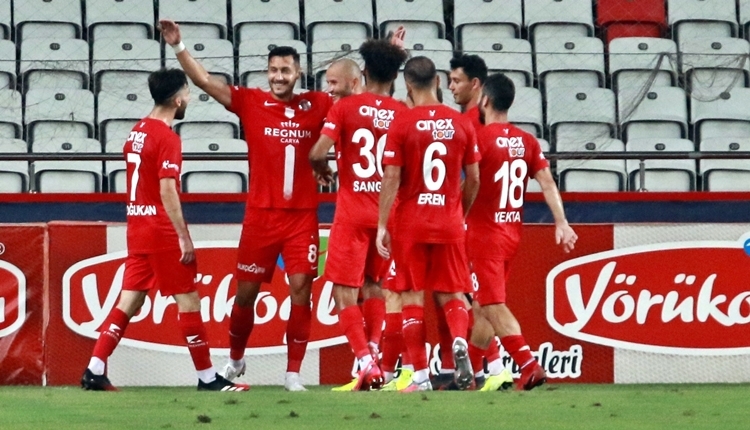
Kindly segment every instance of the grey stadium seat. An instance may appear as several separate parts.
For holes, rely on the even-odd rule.
[[[520,36],[523,23],[522,0],[463,0],[454,3],[454,24],[459,42],[465,50],[464,43],[469,40],[494,40],[500,38],[514,38]]]
[[[609,44],[609,74],[613,88],[616,90],[620,88],[641,88],[651,84],[651,86],[671,86],[677,83],[677,45],[673,40],[647,37],[624,37],[613,39]]]
[[[102,162],[82,160],[70,161],[57,161],[40,159],[32,163],[37,192],[50,193],[92,193],[101,191],[102,167]],[[31,146],[32,152],[37,154],[52,153],[64,153],[68,154],[81,153],[102,153],[102,147],[98,140],[90,139],[84,139],[52,137],[44,139],[37,139]]]
[[[176,120],[173,125],[175,130],[183,139],[200,138],[224,138],[231,139],[239,137],[239,121],[237,116],[225,109],[226,108],[207,94],[201,92],[191,95],[191,100],[188,106],[185,119],[181,120]]]
[[[29,183],[29,169],[27,161],[0,161],[0,193],[16,193],[28,191]],[[25,141],[18,139],[8,139],[0,138],[0,154],[11,154],[28,153],[27,145]]]
[[[685,138],[688,134],[688,111],[685,93],[680,87],[656,87],[647,92],[641,89],[623,89],[618,92],[618,113],[620,128],[624,140],[629,142],[632,138]]]
[[[14,22],[16,30],[15,40],[20,41],[27,38],[80,38],[82,31],[82,6],[80,0],[15,0],[13,10]]]
[[[123,159],[119,160],[104,161],[104,171],[108,185],[108,191],[115,193],[124,193],[127,191],[126,180],[126,163]],[[109,140],[104,145],[104,152],[112,154],[123,154],[123,146],[125,142],[125,138],[121,140]]]
[[[394,30],[400,25],[404,25],[409,38],[418,39],[443,38],[445,34],[445,27],[443,11],[443,4],[441,0],[376,0],[376,15],[381,35],[386,35],[389,31]]]
[[[668,23],[672,30],[673,37],[679,41],[697,37],[731,37],[737,34],[737,22],[735,0],[713,0],[709,1],[699,0],[667,0],[668,16]]]
[[[158,42],[154,40],[142,39],[107,39],[101,38],[93,42],[92,73],[95,82],[94,86],[97,92],[101,90],[110,91],[131,91],[135,88],[147,87],[147,78],[149,74],[161,67],[161,50]]]
[[[538,89],[530,87],[517,87],[514,101],[508,112],[508,118],[510,122],[532,134],[537,136],[541,136],[543,129],[543,121],[542,98],[540,91]]]
[[[4,90],[7,89],[14,89],[16,85],[16,48],[14,42],[7,40],[0,40],[0,89]]]
[[[305,5],[305,22],[307,29],[308,42],[326,39],[356,39],[372,37],[374,17],[371,0],[306,0]]]
[[[279,39],[283,40],[294,39],[299,39],[301,18],[300,9],[300,2],[296,0],[232,0],[232,19],[234,27],[235,44],[240,44],[257,39]]]
[[[109,147],[111,142],[117,142],[121,145],[125,142],[131,130],[137,121],[147,116],[153,107],[153,101],[147,91],[135,92],[100,92],[97,96],[97,113],[98,135],[100,140],[105,143],[105,147]]]
[[[645,189],[649,191],[670,192],[691,191],[695,190],[695,180],[696,164],[695,160],[687,159],[670,160],[658,159],[644,159],[645,169]],[[685,139],[662,139],[646,138],[644,139],[633,139],[627,142],[627,151],[640,152],[655,152],[694,151],[695,147],[692,141]],[[630,187],[633,191],[641,189],[639,170],[639,160],[628,160],[627,165]]]
[[[182,172],[182,187],[185,192],[202,193],[238,193],[247,191],[248,181],[248,162],[244,160],[229,161],[213,160],[190,161],[186,159],[183,163]],[[182,153],[205,153],[209,154],[228,153],[247,153],[247,142],[237,139],[184,139],[182,143]]]
[[[605,74],[604,63],[603,43],[600,39],[592,37],[561,37],[537,40],[535,47],[536,71],[545,93],[549,95],[549,89],[560,87],[603,87]]]
[[[32,144],[37,139],[57,137],[74,138],[87,138],[93,136],[94,126],[94,97],[90,91],[79,89],[32,89],[27,92],[25,107],[25,121],[27,129],[27,138]]]
[[[615,98],[614,94],[610,89],[596,88],[554,88],[549,91],[547,99],[547,111],[546,119],[554,145],[559,138],[574,138],[588,141],[597,138],[614,136],[616,129]]]
[[[746,192],[750,191],[750,159],[702,159],[699,161],[700,167],[700,173],[703,179],[703,189],[707,191],[741,191]],[[733,139],[729,138],[714,138],[700,141],[700,152],[736,152],[745,155],[750,154],[750,138]]]
[[[679,46],[681,54],[681,71],[685,75],[686,87],[694,98],[705,99],[716,98],[721,93],[735,87],[746,87],[750,73],[750,44],[746,40],[727,37],[706,37],[679,41]]]
[[[23,127],[23,99],[21,94],[16,91],[8,89],[0,89],[0,138],[18,138],[22,137]]]
[[[50,39],[35,38],[24,40],[21,47],[21,60],[19,64],[19,73],[22,77],[24,89],[49,88],[71,88],[75,89],[88,88],[89,78],[89,47],[86,41],[78,39]]]
[[[10,39],[12,34],[11,30],[12,28],[11,23],[12,11],[11,4],[11,0],[0,0],[0,31],[2,31],[2,39]]]
[[[190,39],[219,39],[226,38],[228,17],[226,1],[206,0],[159,0],[159,19],[170,19],[176,21],[180,26],[183,37]]]
[[[512,80],[516,87],[523,86],[532,86],[534,81],[534,73],[532,65],[532,61],[531,46],[529,42],[523,39],[491,38],[493,39],[478,39],[464,40],[463,45],[464,54],[476,54],[483,58],[489,70],[502,72]]]
[[[535,45],[541,39],[549,37],[557,38],[562,37],[585,37],[594,35],[594,28],[592,2],[588,0],[524,0],[524,24],[528,29],[529,37]]]
[[[200,40],[186,39],[182,42],[188,47],[192,56],[197,59],[210,74],[219,76],[228,84],[234,84],[234,62],[233,47],[232,43],[226,40],[218,39],[210,39]],[[180,68],[173,49],[165,49],[165,67],[170,68]]]
[[[625,162],[621,160],[606,160],[593,158],[581,160],[557,160],[557,172],[560,179],[560,189],[566,191],[597,192],[609,192],[624,191],[626,186],[625,177]],[[591,139],[584,139],[573,137],[565,137],[557,140],[555,147],[556,152],[589,152],[593,154],[604,152],[621,152],[626,149],[622,141],[605,137],[598,137]]]
[[[154,36],[154,2],[150,0],[86,0],[86,24],[90,41],[99,38],[123,38],[136,39],[140,38],[149,39]]]
[[[723,93],[716,100],[691,99],[691,108],[690,119],[694,129],[694,134],[698,141],[714,137],[747,137],[750,133],[750,104],[746,102],[750,99],[750,88],[735,88],[727,92]]]

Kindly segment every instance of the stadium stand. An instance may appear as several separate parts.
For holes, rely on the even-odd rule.
[[[23,108],[22,97],[20,93],[14,90],[6,89],[0,90],[0,138],[21,138],[23,133]]]
[[[305,21],[308,43],[318,40],[333,39],[363,39],[374,36],[373,27],[374,18],[371,0],[348,0],[344,2],[340,0],[306,0],[305,5]]]
[[[19,66],[19,74],[22,79],[22,86],[24,90],[40,88],[61,88],[84,89],[88,88],[89,82],[89,46],[86,41],[78,39],[64,39],[32,38],[22,42]]]
[[[109,38],[150,39],[154,37],[154,2],[150,0],[86,0],[86,25],[89,41],[97,38]]]
[[[602,88],[553,88],[548,92],[546,118],[552,143],[554,148],[558,139],[578,139],[585,140],[605,136],[613,136],[616,132],[615,97],[611,90]]]
[[[207,71],[213,75],[220,77],[228,84],[234,84],[234,73],[233,46],[230,41],[222,39],[207,39],[201,40],[185,39],[183,42],[191,51],[196,59],[198,59]],[[179,68],[179,64],[172,49],[165,49],[165,67],[170,68]]]
[[[16,63],[15,59],[16,55],[16,48],[14,43],[8,40],[0,40],[0,89],[11,89],[16,87]]]
[[[410,37],[416,40],[445,37],[445,24],[443,10],[443,2],[439,0],[376,0],[376,15],[381,35],[385,35],[390,31],[395,30],[398,26],[403,25]]]
[[[247,161],[183,161],[182,178],[183,192],[216,193],[227,192],[232,193],[247,192],[248,165]],[[247,144],[244,140],[232,139],[221,139],[212,138],[208,139],[183,139],[183,153],[238,153],[247,152]]]
[[[19,41],[28,38],[80,38],[82,34],[82,4],[80,0],[58,0],[52,1],[44,0],[13,1],[13,20],[15,27],[15,40]]]
[[[604,85],[605,79],[603,44],[600,39],[592,37],[560,37],[537,40],[535,47],[535,56],[536,72],[542,87],[547,95],[551,89],[558,88],[577,87],[581,88],[585,87],[596,88]]]
[[[278,40],[295,39],[300,39],[300,2],[296,0],[232,0],[232,17],[234,28],[235,45],[257,39],[274,39]]]
[[[226,38],[227,32],[227,1],[205,0],[159,0],[159,19],[167,18],[176,21],[182,28],[183,34],[186,38],[197,39]]]
[[[509,121],[513,123],[517,126],[538,137],[542,136],[543,127],[542,95],[538,89],[526,87],[517,87],[514,102],[509,110],[508,115]]]
[[[124,159],[119,160],[109,161],[104,161],[104,172],[106,176],[106,182],[108,186],[108,191],[112,193],[126,193],[126,163]],[[123,154],[123,140],[109,140],[104,146],[104,152],[111,154]]]
[[[677,40],[698,37],[732,37],[736,35],[738,26],[736,14],[735,0],[714,0],[710,1],[696,0],[667,0],[669,25],[672,29],[673,38]]]
[[[663,0],[598,0],[596,4],[597,8],[597,23],[605,33],[605,41],[608,45],[614,40],[619,38],[642,37],[660,38],[667,27],[665,4]]]
[[[465,0],[454,3],[454,22],[456,43],[466,49],[463,45],[466,41],[483,40],[496,40],[500,38],[513,38],[520,37],[523,20],[522,0]]]
[[[27,161],[0,161],[0,193],[19,193],[28,191],[29,181],[28,171],[29,169]],[[25,153],[28,151],[26,142],[20,139],[12,139],[0,138],[0,154],[14,154]]]
[[[175,120],[173,127],[178,134],[184,139],[209,138],[219,138],[234,139],[239,137],[239,121],[236,115],[228,111],[218,102],[207,94],[200,92],[191,94],[191,100],[188,107],[190,113],[184,120]]]
[[[615,90],[622,88],[645,88],[657,86],[672,86],[678,83],[677,50],[677,46],[675,42],[669,39],[661,39],[649,37],[630,37],[614,39],[609,44],[608,69],[611,87]]]
[[[647,191],[674,192],[695,191],[695,183],[696,161],[687,159],[672,160],[648,159],[643,161],[645,165],[645,177],[644,184]],[[695,147],[692,141],[685,139],[670,139],[645,138],[641,139],[632,139],[627,142],[627,151],[646,152],[694,151]],[[639,160],[627,160],[627,167],[630,190],[641,190]]]
[[[95,91],[129,91],[135,88],[146,87],[148,73],[161,67],[161,51],[158,41],[145,39],[100,39],[93,42],[91,70]]]
[[[32,148],[36,139],[53,138],[90,138],[94,136],[94,97],[90,91],[81,89],[31,89],[26,93],[25,114],[26,138]]]
[[[532,62],[531,46],[529,42],[523,39],[494,38],[492,39],[472,39],[463,41],[463,47],[464,53],[480,55],[484,60],[490,72],[502,72],[511,79],[516,87],[527,86],[533,86],[534,80],[534,73]]]
[[[723,92],[718,98],[706,101],[693,98],[691,102],[690,120],[693,127],[693,135],[697,141],[717,137],[743,138],[750,135],[750,106],[747,102],[750,98],[750,88],[735,88],[727,92]]]
[[[560,179],[560,187],[562,191],[591,192],[614,192],[626,190],[625,173],[625,161],[619,160],[587,159],[589,160],[557,160],[557,169]],[[605,137],[597,137],[593,139],[582,139],[576,136],[565,136],[558,139],[556,143],[556,151],[565,152],[577,151],[584,152],[625,151],[625,146],[622,141]]]
[[[708,191],[750,191],[750,169],[747,160],[737,159],[730,159],[726,160],[700,160],[700,173],[703,178],[703,190]],[[713,152],[734,151],[747,154],[750,153],[750,138],[711,138],[700,141],[700,150],[704,152]]]
[[[44,193],[92,193],[101,191],[102,173],[102,161],[89,161],[75,160],[57,161],[40,159],[31,163],[34,172],[35,190]],[[31,145],[31,153],[64,153],[68,154],[77,153],[102,153],[101,144],[96,139],[78,138],[51,137],[43,139],[38,139]]]
[[[648,138],[686,138],[688,134],[688,110],[685,92],[681,88],[673,87],[655,87],[646,92],[639,88],[631,89],[622,89],[617,93],[619,123],[622,139],[627,142],[633,139]]]
[[[681,71],[684,76],[686,88],[695,98],[706,99],[715,98],[728,89],[735,87],[746,87],[750,73],[750,43],[743,39],[724,37],[701,38],[689,39],[680,41],[679,46],[681,57]]]
[[[0,0],[0,29],[2,32],[3,39],[10,39],[12,34],[11,28],[12,30],[11,19],[12,15],[11,0]]]
[[[528,30],[529,38],[535,46],[537,41],[546,38],[577,37],[594,36],[593,8],[591,0],[524,0],[524,25]]]
[[[119,145],[121,150],[122,145],[136,122],[148,114],[154,105],[147,88],[138,92],[112,92],[100,91],[97,96],[97,114],[98,136],[106,148],[110,148],[114,145]]]

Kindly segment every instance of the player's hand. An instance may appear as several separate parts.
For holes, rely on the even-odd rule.
[[[330,166],[326,166],[325,170],[322,172],[314,171],[313,174],[318,184],[324,186],[330,186],[334,183],[333,176],[333,171]]]
[[[171,20],[159,20],[159,24],[156,28],[160,31],[165,42],[170,45],[178,45],[181,41],[181,36],[178,24]]]
[[[182,254],[180,261],[180,263],[184,264],[188,264],[192,263],[195,259],[195,252],[194,248],[193,243],[190,237],[184,238],[179,238],[179,243]]]
[[[391,256],[391,238],[389,233],[387,229],[379,227],[377,231],[376,242],[376,246],[379,254],[385,259],[389,259]]]
[[[556,245],[562,245],[564,252],[567,253],[574,249],[578,236],[570,226],[567,223],[556,225],[555,234]]]
[[[406,31],[404,26],[399,26],[395,32],[390,36],[390,43],[403,49],[404,49],[405,44],[404,40]]]

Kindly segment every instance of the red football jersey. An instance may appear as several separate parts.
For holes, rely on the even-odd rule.
[[[404,104],[390,97],[379,96],[371,93],[363,93],[341,99],[329,112],[321,133],[336,141],[335,145],[339,180],[339,186],[334,222],[342,222],[371,227],[377,227],[379,197],[382,174],[382,160],[388,128],[398,112],[408,109]]]
[[[274,99],[270,93],[259,89],[231,86],[231,106],[227,109],[240,117],[248,147],[249,169],[249,188],[247,206],[261,208],[308,209],[318,207],[317,187],[308,158],[309,152],[317,141],[327,113],[332,104],[332,98],[325,92],[309,92],[296,95],[288,103]]]
[[[402,166],[401,183],[398,193],[399,204],[396,210],[396,236],[401,240],[425,243],[456,243],[464,240],[465,234],[462,204],[461,179],[463,166],[478,162],[480,158],[477,148],[475,131],[470,122],[454,109],[441,105],[419,106],[400,112],[391,125],[388,135],[383,160],[384,165]]]
[[[478,195],[467,217],[469,253],[476,258],[484,256],[491,258],[509,258],[514,255],[521,237],[524,196],[529,178],[533,178],[539,171],[550,166],[534,136],[508,123],[492,123],[479,130],[477,138],[482,159],[480,163],[480,187]]]
[[[175,178],[178,194],[180,189],[180,173],[182,161],[181,142],[179,136],[164,122],[158,119],[144,118],[135,125],[123,147],[123,151],[127,166],[127,247],[130,254],[148,253],[179,248],[178,236],[162,204],[160,190],[160,178]]]
[[[467,110],[464,114],[471,122],[477,132],[484,126],[480,121],[480,113],[478,105],[475,106]]]

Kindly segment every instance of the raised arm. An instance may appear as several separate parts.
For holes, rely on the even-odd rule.
[[[177,233],[182,254],[180,262],[184,264],[191,263],[195,258],[193,245],[182,211],[178,193],[176,187],[176,180],[173,178],[162,178],[160,181],[160,192],[161,200],[165,210]]]
[[[177,59],[182,68],[193,83],[204,91],[213,98],[226,107],[230,107],[231,103],[231,92],[229,86],[220,78],[210,75],[205,69],[189,52],[182,43],[179,25],[170,20],[159,20],[159,27],[165,42],[170,45],[175,49]]]
[[[577,235],[569,225],[565,216],[562,199],[556,184],[549,168],[544,168],[536,173],[534,177],[540,185],[546,202],[552,213],[556,228],[555,233],[556,244],[563,246],[563,250],[567,253],[574,249],[575,242],[577,241]]]
[[[319,139],[310,151],[309,160],[313,168],[316,178],[321,185],[328,185],[333,182],[332,171],[327,161],[327,155],[330,149],[334,145],[335,141],[328,136],[321,134]]]

